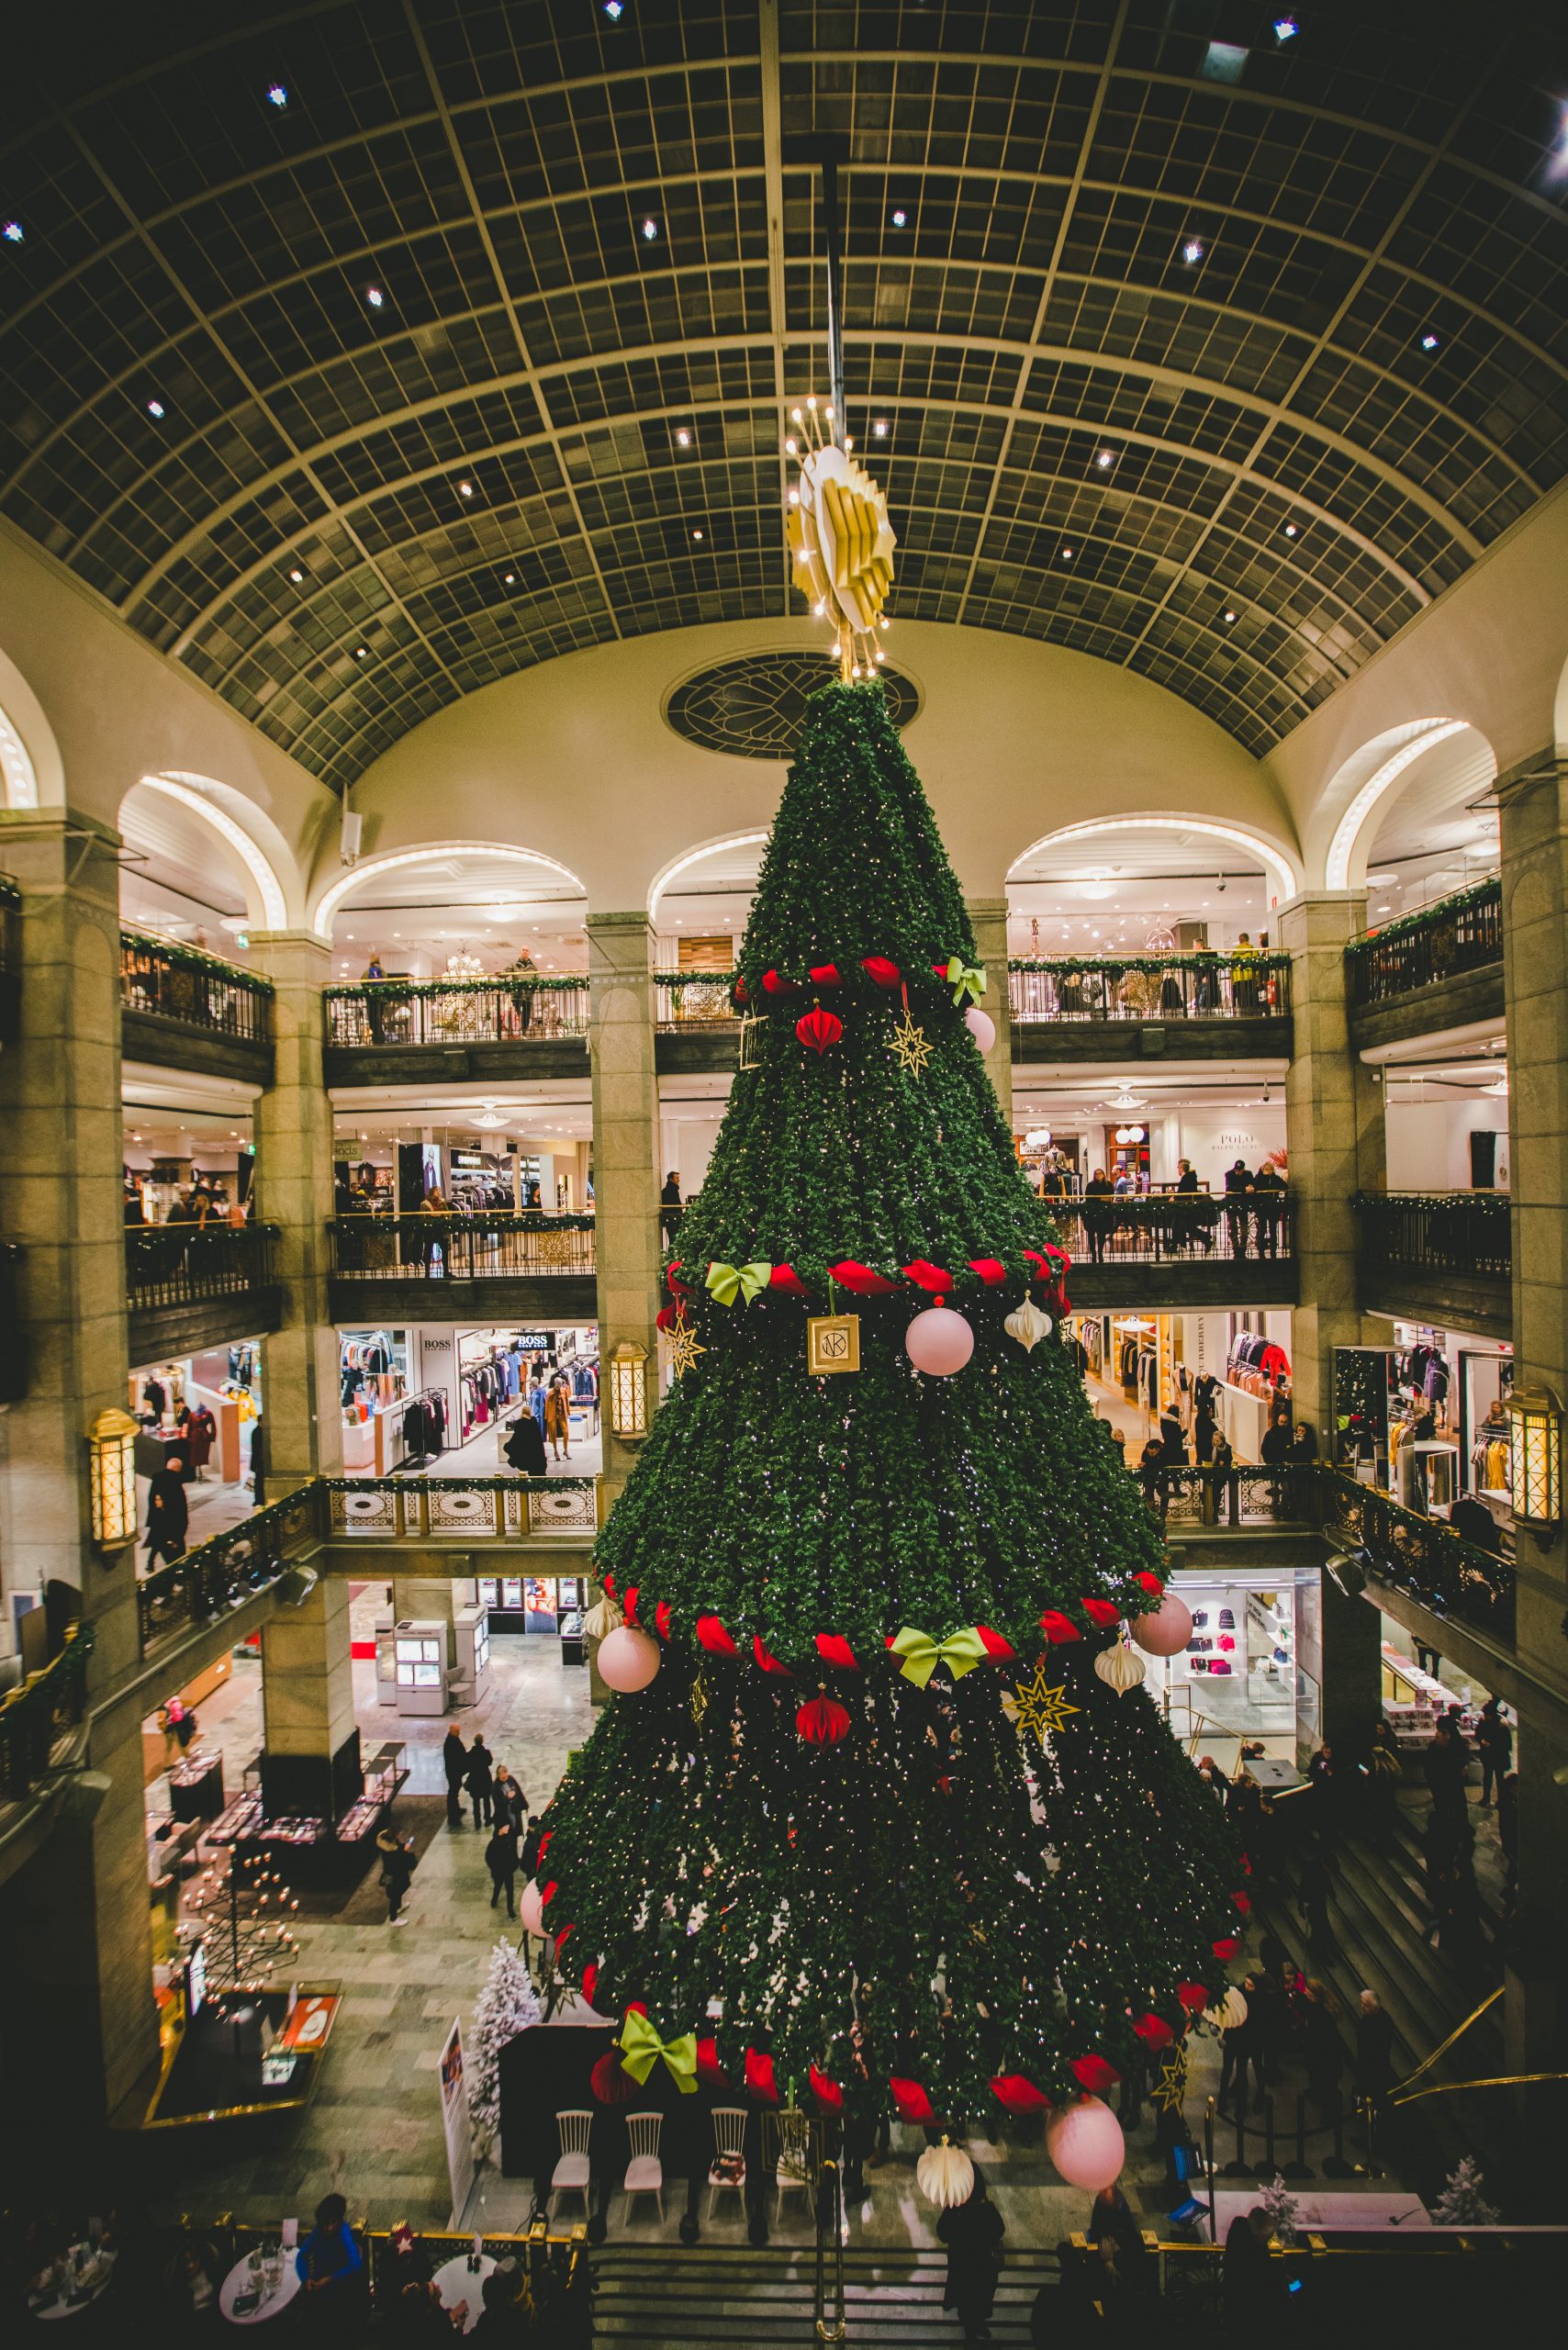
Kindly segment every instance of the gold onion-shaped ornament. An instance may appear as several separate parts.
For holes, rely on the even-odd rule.
[[[1032,1299],[1028,1299],[1005,1317],[1003,1327],[1028,1353],[1037,1343],[1050,1335],[1054,1327],[1052,1318],[1036,1305]]]
[[[1142,1684],[1146,1676],[1146,1665],[1125,1640],[1118,1639],[1096,1655],[1093,1668],[1097,1675],[1119,1695],[1126,1695]]]
[[[612,1631],[624,1625],[624,1614],[618,1602],[606,1594],[584,1617],[583,1629],[586,1637],[602,1641]]]

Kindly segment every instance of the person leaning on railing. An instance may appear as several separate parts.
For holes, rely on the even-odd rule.
[[[507,976],[512,982],[509,990],[515,1024],[515,1033],[520,1038],[527,1033],[532,1017],[537,968],[525,946],[521,947],[511,964],[507,967]]]

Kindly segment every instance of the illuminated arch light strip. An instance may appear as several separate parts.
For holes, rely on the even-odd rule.
[[[1326,863],[1325,887],[1333,890],[1347,890],[1352,853],[1361,828],[1371,812],[1414,761],[1438,744],[1469,729],[1467,721],[1432,721],[1383,761],[1354,796],[1339,820],[1331,841]]]
[[[569,882],[576,892],[586,897],[586,888],[580,878],[558,861],[543,853],[510,845],[474,841],[434,843],[375,857],[355,866],[333,884],[319,900],[310,919],[317,934],[330,943],[332,918],[348,895],[371,878],[412,866],[455,856],[483,856],[544,867]]]
[[[208,824],[233,848],[255,885],[261,901],[264,928],[281,931],[287,928],[287,908],[284,890],[269,860],[243,827],[201,790],[166,776],[144,775],[138,779],[141,786],[174,799]]]
[[[662,899],[675,881],[700,863],[726,850],[767,844],[769,837],[767,831],[749,831],[721,838],[687,852],[669,866],[656,878],[649,896],[648,906],[650,923],[655,920]]]
[[[21,738],[4,711],[0,710],[0,778],[4,785],[4,806],[10,811],[33,811],[39,807],[39,792],[36,772],[30,756]]]
[[[1282,901],[1296,896],[1302,885],[1297,871],[1282,850],[1241,828],[1165,811],[1094,820],[1061,828],[1037,840],[1015,860],[1008,874],[1010,879],[1029,858],[1047,847],[1054,848],[1070,842],[1103,834],[1149,829],[1193,834],[1223,842],[1255,857],[1277,887]]]

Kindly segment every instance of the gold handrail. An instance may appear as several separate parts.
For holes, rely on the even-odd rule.
[[[1394,2096],[1395,2102],[1403,2101],[1398,2093],[1406,2089],[1436,2063],[1503,1995],[1505,1986],[1499,1985],[1396,2087]]]

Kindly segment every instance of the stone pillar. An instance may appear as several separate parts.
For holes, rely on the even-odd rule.
[[[274,1499],[315,1474],[342,1474],[338,1341],[329,1311],[330,1225],[333,1206],[331,1111],[323,1082],[323,988],[330,977],[330,950],[312,934],[272,933],[255,938],[263,967],[274,984],[275,1077],[256,1105],[258,1214],[279,1228],[277,1264],[283,1292],[283,1326],[263,1343],[263,1410],[265,1494]]]
[[[101,1556],[92,1548],[86,1434],[100,1411],[128,1403],[119,1045],[118,840],[90,817],[48,811],[5,822],[4,862],[22,890],[19,1041],[0,1052],[0,1185],[7,1237],[20,1244],[17,1338],[26,1393],[0,1413],[0,1555],[6,1595],[0,1645],[13,1644],[11,1594],[41,1593],[51,1581],[73,1588],[96,1636],[88,1678],[87,1775],[69,1791],[39,1853],[7,1886],[0,1936],[31,1982],[24,2011],[28,2038],[58,2053],[63,2068],[50,2097],[82,2121],[110,2112],[156,2056],[139,1720],[109,1696],[140,1662],[134,1550]]]
[[[966,905],[975,937],[978,961],[986,968],[989,985],[980,1008],[992,1019],[996,1032],[994,1046],[985,1058],[1004,1121],[1012,1127],[1012,1037],[1008,970],[1007,903],[1002,899],[966,899]]]
[[[639,1447],[617,1436],[611,1427],[611,1358],[616,1343],[627,1339],[645,1348],[649,1415],[656,1403],[658,1364],[655,1324],[659,1304],[658,1104],[655,1061],[654,935],[644,912],[590,914],[588,923],[598,1323],[600,1352],[604,1473],[610,1496],[625,1483]]]
[[[1499,782],[1512,1203],[1512,1299],[1516,1379],[1520,1387],[1547,1385],[1568,1406],[1568,778],[1545,753]],[[1568,1770],[1568,1651],[1562,1632],[1568,1598],[1568,1535],[1562,1527],[1540,1530],[1518,1527],[1516,1644],[1521,1660],[1563,1696],[1562,1706],[1537,1696],[1522,1713],[1518,1738],[1520,1937],[1506,2002],[1509,2071],[1558,2068],[1568,2060],[1568,1787],[1555,1774]],[[1547,2126],[1540,2089],[1520,2093],[1518,2119],[1528,2132]]]
[[[1356,1191],[1382,1189],[1385,1164],[1382,1091],[1350,1045],[1346,989],[1345,947],[1364,928],[1365,893],[1326,892],[1304,895],[1290,901],[1280,914],[1281,946],[1291,955],[1294,1050],[1286,1079],[1288,1187],[1294,1208],[1300,1301],[1293,1315],[1293,1393],[1296,1416],[1315,1425],[1325,1458],[1332,1453],[1334,1348],[1362,1343],[1356,1259],[1357,1224],[1350,1202]]]
[[[350,1584],[346,1576],[323,1573],[299,1606],[283,1607],[263,1628],[264,1745],[268,1754],[330,1759],[351,1734],[355,1725],[350,1627]]]

